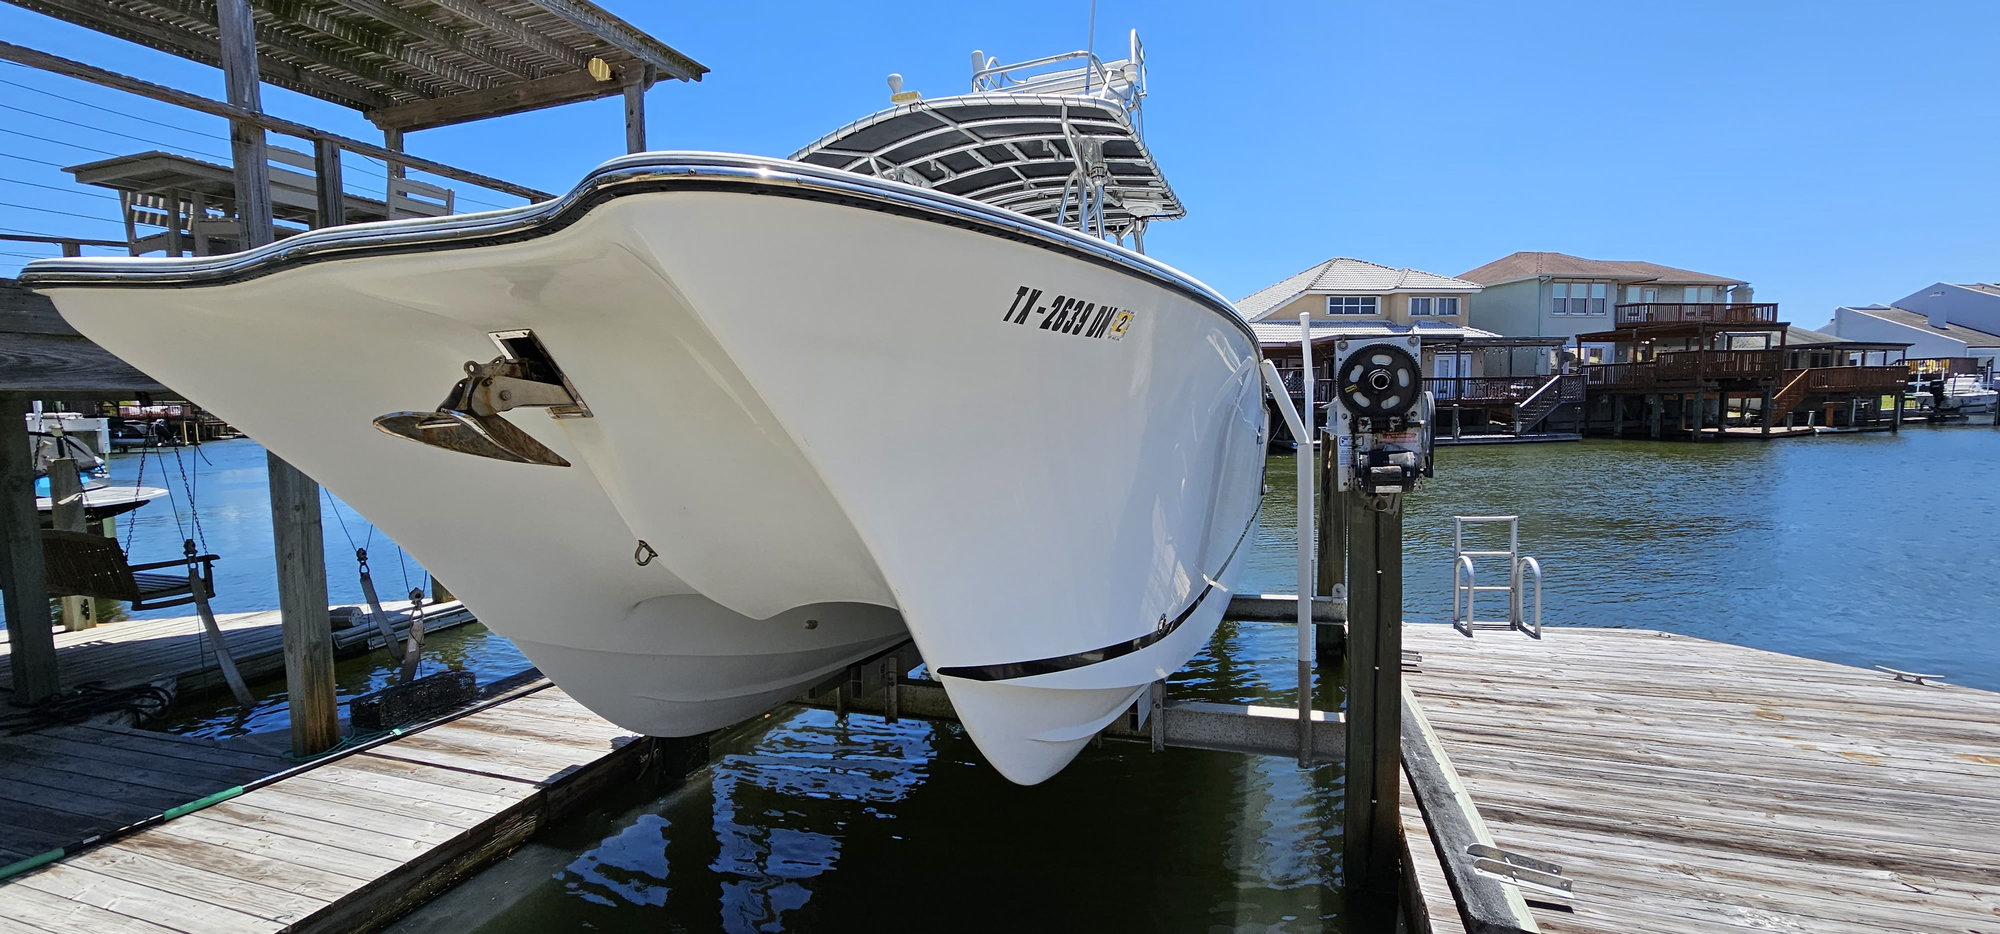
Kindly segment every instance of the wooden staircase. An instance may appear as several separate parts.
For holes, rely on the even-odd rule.
[[[1557,374],[1551,376],[1529,396],[1514,406],[1512,434],[1522,436],[1533,431],[1558,407],[1566,400],[1559,387],[1564,376]]]
[[[1790,373],[1776,393],[1772,396],[1769,408],[1763,414],[1763,424],[1768,427],[1777,427],[1779,419],[1791,413],[1805,397],[1809,390],[1808,378],[1810,369],[1800,369]]]

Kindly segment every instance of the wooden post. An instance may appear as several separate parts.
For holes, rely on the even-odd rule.
[[[1321,433],[1321,445],[1318,508],[1319,513],[1315,594],[1319,596],[1332,596],[1335,588],[1346,584],[1347,535],[1349,519],[1347,494],[1337,489],[1336,445],[1330,434]],[[1344,634],[1329,626],[1317,626],[1315,630],[1315,662],[1325,669],[1337,662],[1344,650]],[[1334,677],[1321,677],[1318,683],[1329,686],[1335,682]]]
[[[1394,929],[1401,870],[1399,825],[1402,620],[1402,523],[1400,495],[1391,511],[1376,510],[1358,498],[1351,503],[1348,658],[1348,727],[1343,852],[1349,931],[1385,931]]]
[[[1663,428],[1664,401],[1661,393],[1650,393],[1645,396],[1647,411],[1649,437],[1654,440],[1662,438]]]
[[[274,236],[267,147],[263,127],[243,121],[231,121],[231,135],[236,213],[242,233],[242,247],[248,248],[270,243]],[[261,98],[253,20],[249,0],[217,0],[216,11],[228,104],[261,113]]]
[[[1706,393],[1698,388],[1693,395],[1691,417],[1692,440],[1699,441],[1704,439],[1703,430],[1706,423]]]
[[[314,142],[315,168],[317,179],[317,213],[318,225],[322,227],[337,226],[345,224],[344,207],[344,183],[340,158],[340,147],[331,141],[319,140]]]
[[[628,154],[647,151],[645,100],[643,96],[653,80],[652,65],[635,65],[629,67],[626,83],[623,88],[625,129]]]
[[[318,485],[274,454],[267,452],[283,643],[291,719],[292,752],[297,756],[318,753],[338,743],[338,708],[335,700],[331,624],[328,609]],[[243,121],[232,121],[232,149],[238,218],[246,248],[270,243],[274,236],[269,183],[269,166],[262,127]],[[230,105],[262,114],[254,29],[249,0],[217,0],[217,23]]]
[[[1891,427],[1893,433],[1900,433],[1900,427],[1903,421],[1905,397],[1902,391],[1898,389],[1893,393],[1894,407]],[[1994,423],[1996,427],[2000,427],[2000,413],[1996,413]]]
[[[284,656],[291,717],[292,753],[308,756],[328,749],[339,741],[338,710],[334,688],[332,631],[328,605],[318,484],[277,456],[267,452]]]
[[[35,703],[59,691],[58,670],[51,627],[38,513],[35,507],[32,455],[25,417],[31,406],[28,396],[18,393],[0,394],[0,545],[0,590],[4,590],[5,617],[9,633],[11,672],[15,703]]]
[[[1771,386],[1767,385],[1764,391],[1760,410],[1762,425],[1762,433],[1768,437],[1773,426],[1774,415],[1773,410],[1775,395]]]
[[[51,528],[64,531],[83,532],[85,525],[85,509],[82,496],[83,488],[74,458],[60,457],[51,460],[48,469],[51,504]],[[90,598],[82,596],[66,596],[60,598],[60,620],[65,631],[77,631],[93,627]]]

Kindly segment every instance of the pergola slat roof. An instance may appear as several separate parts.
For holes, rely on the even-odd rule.
[[[265,82],[358,109],[383,129],[413,130],[614,95],[631,83],[649,84],[660,77],[696,81],[709,69],[586,0],[249,0],[255,22],[260,76]],[[221,54],[215,0],[8,0],[18,6],[209,65],[221,66]],[[592,60],[603,62],[593,76]]]

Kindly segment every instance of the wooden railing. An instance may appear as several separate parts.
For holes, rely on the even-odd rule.
[[[1489,377],[1427,378],[1423,380],[1424,388],[1432,392],[1439,403],[1519,403],[1527,400],[1549,381],[1549,375],[1528,375],[1524,376]],[[1559,384],[1548,391],[1563,402],[1582,401],[1584,393],[1584,380],[1581,374],[1564,376]]]
[[[1665,323],[1768,323],[1777,321],[1777,303],[1733,304],[1711,303],[1632,303],[1616,305],[1616,322],[1618,326],[1634,326]]]
[[[1776,378],[1782,371],[1781,352],[1776,350],[1749,351],[1690,351],[1662,354],[1652,361],[1633,363],[1593,364],[1583,367],[1588,385],[1610,387],[1644,387],[1694,384],[1710,380],[1738,380]]]
[[[1821,367],[1787,371],[1788,376],[1794,373],[1804,373],[1804,388],[1810,392],[1881,389],[1887,392],[1900,390],[1908,381],[1909,369],[1903,365],[1884,366],[1851,366]]]

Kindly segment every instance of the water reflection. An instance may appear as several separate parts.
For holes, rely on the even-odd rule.
[[[525,931],[554,929],[748,931],[847,929],[871,917],[952,929],[1277,929],[1334,918],[1340,782],[1337,768],[1299,771],[1287,761],[1112,744],[1087,751],[1069,770],[1035,789],[1012,786],[983,764],[963,732],[954,726],[788,709],[714,743],[714,767],[664,795],[636,791],[531,846],[399,923],[396,931]]]
[[[289,697],[283,675],[249,683],[255,702],[246,709],[225,692],[212,692],[175,705],[146,726],[151,729],[191,736],[222,738],[289,733]],[[424,676],[447,670],[471,670],[483,686],[533,667],[514,645],[476,622],[431,633],[426,639],[417,675]],[[381,689],[400,680],[401,661],[382,651],[374,651],[335,663],[336,700],[343,710],[353,698]]]

